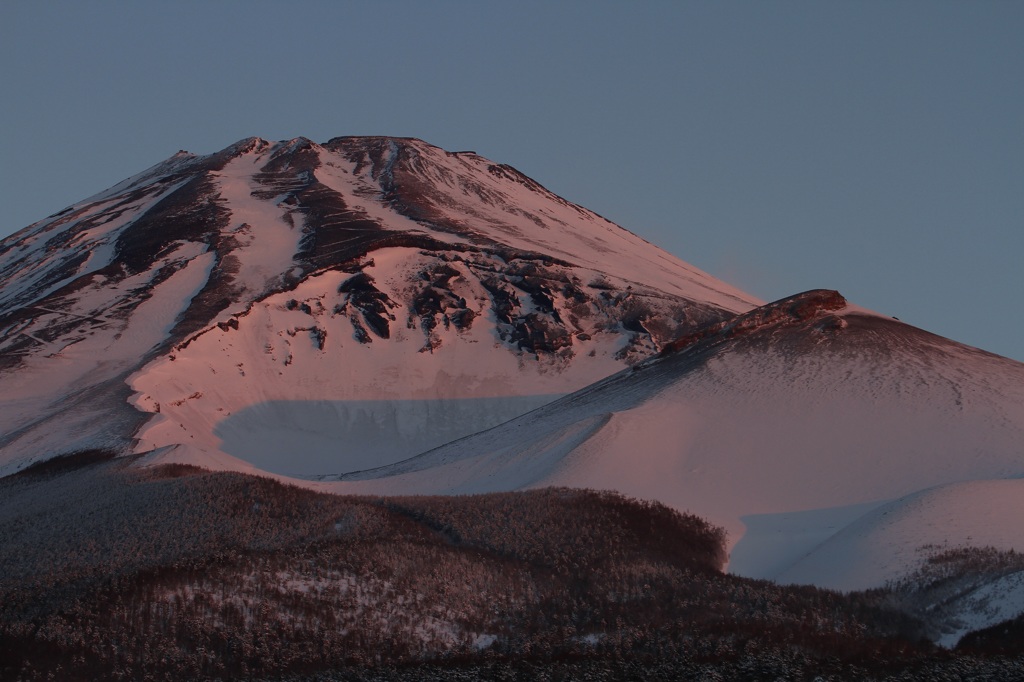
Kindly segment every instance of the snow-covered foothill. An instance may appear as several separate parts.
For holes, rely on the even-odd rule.
[[[928,557],[921,548],[968,546],[1024,551],[1024,479],[976,480],[946,484],[913,493],[877,507],[848,525],[776,576],[783,583],[806,583],[811,576],[816,584],[843,590],[864,589],[900,579]]]
[[[464,493],[553,485],[608,488],[696,513],[728,529],[732,553],[731,570],[746,575],[849,589],[877,586],[917,566],[917,544],[977,542],[1024,550],[1018,497],[1011,493],[1024,470],[1024,365],[945,340],[899,322],[812,292],[753,312],[694,340],[691,345],[616,375],[501,426],[382,469],[342,477],[333,489],[338,491]],[[906,522],[894,527],[871,520],[891,518],[897,508]]]

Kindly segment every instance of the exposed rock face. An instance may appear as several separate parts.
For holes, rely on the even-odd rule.
[[[819,289],[805,292],[781,299],[736,316],[729,320],[717,322],[692,333],[683,336],[664,345],[660,354],[665,355],[688,349],[703,341],[720,341],[741,336],[762,328],[775,325],[788,325],[804,322],[828,312],[840,310],[847,306],[847,300],[837,291]],[[819,330],[824,331],[835,330],[844,324],[841,318],[828,316],[819,323]]]

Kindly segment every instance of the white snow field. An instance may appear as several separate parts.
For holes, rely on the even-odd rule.
[[[827,586],[847,590],[871,588],[884,581],[895,581],[905,576],[907,566],[916,565],[927,552],[921,550],[965,546],[990,547],[1002,550],[1020,550],[1024,545],[1024,479],[978,480],[941,485],[914,493],[877,507],[858,518],[774,577],[782,583],[807,583],[809,576],[830,576]]]

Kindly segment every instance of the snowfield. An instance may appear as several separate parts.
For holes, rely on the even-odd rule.
[[[943,485],[917,492],[877,507],[843,528],[775,577],[781,583],[815,583],[843,590],[865,589],[900,579],[923,558],[922,547],[972,546],[1021,551],[1024,544],[1024,479],[970,481]]]

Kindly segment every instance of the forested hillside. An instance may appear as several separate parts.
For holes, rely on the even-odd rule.
[[[724,533],[695,517],[609,493],[562,489],[462,497],[367,498],[324,495],[261,478],[174,465],[141,470],[97,452],[47,463],[0,481],[0,677],[13,680],[176,679],[413,679],[533,675],[668,678],[681,674],[721,674],[733,679],[867,678],[916,672],[970,670],[1004,679],[1021,672],[1014,660],[996,655],[975,659],[921,643],[922,625],[887,605],[892,596],[882,592],[847,596],[810,587],[785,587],[723,574]]]

